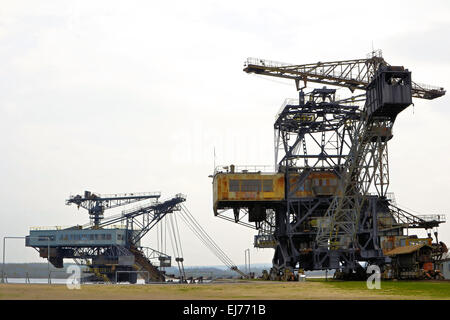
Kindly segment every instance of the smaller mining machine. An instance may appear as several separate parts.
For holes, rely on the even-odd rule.
[[[388,143],[393,137],[393,126],[398,114],[412,104],[412,98],[432,100],[444,96],[445,89],[419,84],[412,80],[410,71],[402,66],[393,66],[387,63],[379,52],[373,52],[365,59],[313,63],[301,65],[281,63],[262,59],[249,58],[245,63],[244,72],[294,80],[298,91],[298,99],[287,99],[276,114],[274,126],[275,167],[270,169],[265,166],[220,166],[215,169],[213,180],[213,208],[215,216],[258,230],[254,243],[257,248],[274,248],[273,267],[268,275],[269,279],[289,279],[300,270],[335,270],[335,276],[345,279],[367,278],[366,269],[368,265],[378,265],[384,278],[439,278],[441,273],[435,267],[447,250],[445,244],[438,239],[437,227],[446,220],[444,214],[414,215],[398,206],[392,193],[388,192],[389,181]],[[352,97],[339,98],[334,87],[344,87],[350,89]],[[424,229],[428,235],[424,239],[410,234],[409,229]],[[326,87],[308,89],[308,83],[320,83]]]
[[[159,202],[160,192],[146,193],[136,193],[103,195],[86,191],[81,195],[72,196],[66,201],[67,205],[75,204],[78,208],[82,207],[88,211],[91,223],[65,228],[58,227],[54,228],[39,227],[32,229],[26,239],[26,246],[35,248],[39,253],[40,257],[49,259],[50,263],[57,268],[63,268],[63,259],[73,259],[76,263],[87,267],[91,274],[89,281],[112,282],[125,282],[136,283],[139,272],[147,281],[158,282],[164,282],[166,277],[163,268],[171,266],[172,257],[167,254],[151,248],[141,246],[141,239],[168,214],[181,210],[179,205],[187,199],[184,195],[178,193],[175,197]],[[128,209],[119,214],[104,218],[104,210],[111,209],[144,200],[150,200],[150,202],[137,207]],[[184,274],[183,257],[175,257],[180,270],[180,275]]]

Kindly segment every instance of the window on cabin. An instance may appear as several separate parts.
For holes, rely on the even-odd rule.
[[[260,192],[261,190],[261,181],[259,180],[242,180],[241,185],[241,191],[246,192]]]
[[[230,178],[229,183],[229,192],[239,192],[239,180],[231,180]]]
[[[263,192],[273,192],[273,180],[263,180]]]

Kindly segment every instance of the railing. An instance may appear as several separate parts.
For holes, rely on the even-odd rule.
[[[104,229],[126,229],[126,225],[122,224],[118,225],[112,225],[104,227]]]
[[[417,215],[416,217],[424,221],[433,221],[446,222],[446,218],[445,214],[435,214],[431,215]]]
[[[287,63],[274,61],[272,60],[261,59],[259,58],[249,57],[245,63],[244,64],[245,67],[249,65],[255,65],[262,66],[273,67],[277,68],[280,67],[293,66],[294,64]]]
[[[395,195],[393,192],[387,192],[386,194],[386,198],[389,200],[392,205],[396,206],[396,202]]]
[[[30,227],[30,230],[33,231],[56,230],[63,230],[69,228],[71,228],[71,226],[38,226],[36,227]],[[73,225],[72,227],[74,227]]]
[[[250,65],[261,67],[265,72],[280,75],[287,73],[293,78],[297,73],[302,73],[314,77],[338,80],[356,81],[360,85],[367,85],[371,80],[373,73],[377,71],[372,69],[377,65],[368,64],[368,61],[374,58],[378,59],[381,64],[386,64],[382,57],[381,51],[372,51],[367,57],[367,59],[362,59],[328,62],[320,62],[309,64],[298,65],[257,58],[248,58],[244,65],[246,68]],[[433,93],[440,96],[446,93],[443,87],[434,86],[412,82],[412,90],[418,92]],[[271,68],[276,70],[264,70],[266,68]]]
[[[414,215],[398,207],[391,204],[390,207],[392,211],[394,218],[398,223],[402,224],[406,224],[410,227],[422,227],[429,228],[437,226],[441,223],[444,223],[446,220],[445,214],[438,214],[418,215]]]
[[[267,173],[271,173],[275,172],[275,166],[273,165],[242,165],[238,166],[234,166],[234,173],[260,173],[262,172]],[[216,166],[215,171],[214,169],[214,174],[219,173],[231,173],[231,166]]]
[[[132,207],[128,209],[122,211],[122,216],[126,215],[133,212],[137,212],[143,210],[149,209],[157,203],[156,201],[153,201],[146,204],[142,204],[139,206]]]
[[[169,197],[171,198],[167,198],[162,201],[153,201],[149,203],[140,205],[140,206],[133,207],[129,209],[125,210],[122,211],[122,216],[135,212],[139,212],[143,210],[149,210],[153,208],[155,206],[171,200],[174,199],[174,197]],[[175,195],[175,198],[186,199],[186,195],[179,193]]]
[[[375,57],[378,58],[382,58],[382,50],[380,49],[376,50],[374,50],[366,55],[367,59],[371,59]]]
[[[365,68],[368,67],[364,64],[367,60],[363,59],[349,60],[345,61],[327,62],[320,62],[309,64],[299,65],[280,62],[258,58],[251,58],[250,56],[244,64],[245,68],[250,65],[273,68],[282,68],[289,67],[289,69],[293,69],[297,72],[306,73],[314,76],[325,77],[332,77],[336,79],[342,79],[356,81],[365,81],[365,79],[361,79],[361,74],[365,74],[358,68],[351,68],[350,71],[345,74],[346,66],[360,64]],[[335,67],[339,64],[340,68]]]
[[[283,103],[279,109],[275,116],[275,120],[278,120],[279,116],[282,114],[285,109],[287,105],[298,106],[299,106],[299,99],[290,98],[286,98]],[[339,95],[335,93],[334,96],[334,101],[335,103],[339,103],[341,99]],[[305,101],[306,103],[309,96],[308,93],[305,97]]]
[[[417,90],[434,91],[444,91],[444,88],[442,87],[434,86],[425,84],[417,83],[413,82],[412,84],[412,88]]]
[[[151,259],[156,259],[160,257],[168,258],[172,258],[166,254],[149,247],[139,247],[140,250],[145,257],[150,260]]]
[[[175,198],[171,196],[171,198],[164,199],[163,201],[158,201],[150,202],[150,203],[138,206],[125,210],[122,211],[122,216],[135,212],[138,212],[152,209],[153,207],[157,205],[171,200]],[[174,197],[180,199],[186,199],[186,195],[185,195],[181,193],[177,193]]]
[[[102,198],[112,198],[123,197],[138,196],[136,197],[143,196],[160,196],[161,194],[162,193],[158,191],[156,192],[139,192],[125,193],[105,194],[101,194],[93,192],[91,192],[91,195],[95,195]],[[76,196],[70,195],[70,198],[72,198]]]
[[[93,225],[94,224],[88,223],[84,225],[72,226],[46,226],[30,227],[30,231],[48,231],[67,230],[83,230]],[[120,224],[118,225],[109,225],[105,227],[102,227],[102,229],[126,229],[126,225]],[[80,229],[76,229],[75,227],[80,227]]]

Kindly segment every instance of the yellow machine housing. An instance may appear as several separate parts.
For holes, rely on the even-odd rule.
[[[220,209],[236,207],[250,207],[254,205],[260,205],[266,207],[270,207],[286,199],[285,194],[286,190],[284,173],[219,173],[215,174],[213,182],[213,194],[214,212],[217,216],[217,210]],[[334,195],[336,191],[338,183],[338,178],[334,173],[328,172],[311,172],[302,185],[297,186],[297,182],[300,177],[300,173],[289,173],[289,182],[292,191],[296,190],[295,195],[299,198],[308,197],[327,196]]]
[[[233,207],[233,203],[236,204],[244,202],[252,203],[253,202],[267,202],[280,201],[284,200],[285,190],[284,174],[270,173],[218,173],[214,176],[213,185],[213,192],[214,212],[217,216],[217,209]]]

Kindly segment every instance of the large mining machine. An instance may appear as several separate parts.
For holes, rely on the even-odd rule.
[[[92,275],[90,281],[136,283],[138,274],[147,280],[159,282],[165,281],[164,267],[171,267],[171,256],[152,248],[141,246],[141,239],[168,214],[181,210],[179,205],[185,201],[185,196],[178,193],[175,197],[159,202],[160,192],[103,195],[87,191],[82,195],[71,196],[66,202],[67,205],[74,204],[88,210],[91,223],[65,228],[58,227],[52,228],[41,227],[32,229],[26,239],[26,246],[32,247],[39,251],[40,256],[48,259],[56,268],[63,268],[63,259],[72,259],[78,264],[86,266]],[[137,207],[125,210],[118,214],[104,218],[104,211],[151,198],[151,202]],[[176,260],[180,270],[180,276],[184,275],[183,257],[177,255]]]
[[[414,215],[398,206],[392,193],[388,192],[389,181],[388,143],[393,137],[393,126],[398,114],[411,105],[413,98],[431,100],[444,96],[445,89],[412,82],[411,72],[402,66],[392,66],[383,59],[381,51],[373,52],[365,59],[326,62],[298,65],[253,58],[247,59],[243,70],[247,73],[295,80],[299,99],[286,99],[277,114],[274,125],[275,135],[275,166],[271,170],[264,166],[217,166],[213,178],[214,215],[258,230],[254,244],[257,248],[275,248],[270,279],[286,279],[296,272],[303,270],[336,270],[335,275],[348,279],[365,277],[367,265],[377,265],[385,278],[434,278],[440,275],[435,266],[447,250],[445,244],[439,241],[437,227],[446,220],[444,214]],[[351,97],[339,98],[334,87],[350,88]],[[409,229],[427,230],[427,237],[423,238],[410,234]],[[307,88],[310,83],[325,84],[322,88]]]
[[[187,280],[184,264],[184,260],[178,220],[181,219],[200,241],[221,261],[231,270],[236,272],[242,277],[247,277],[225,253],[209,235],[184,204],[186,197],[180,194],[160,202],[160,192],[146,193],[112,194],[108,195],[86,191],[83,195],[72,196],[66,201],[67,205],[75,204],[79,208],[83,208],[88,211],[90,222],[84,225],[78,225],[70,227],[42,227],[32,228],[26,239],[26,246],[36,249],[42,258],[46,258],[57,268],[64,268],[64,259],[70,259],[85,267],[89,276],[83,277],[85,281],[111,282],[110,283],[124,282],[137,283],[138,274],[148,282],[163,282],[167,280],[183,282]],[[167,237],[169,237],[180,276],[166,274],[166,268],[172,266],[172,256],[167,254]],[[104,215],[105,210],[123,206],[145,200],[150,200],[150,202],[126,209],[120,213],[106,217]],[[155,229],[157,234],[157,249],[143,246],[141,242],[144,236]]]

